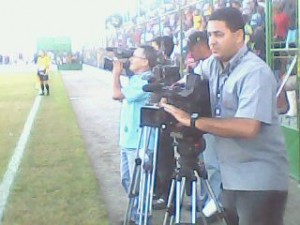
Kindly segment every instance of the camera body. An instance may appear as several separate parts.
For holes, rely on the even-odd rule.
[[[124,63],[123,64],[124,72],[121,74],[129,76],[133,73],[129,70],[130,64],[129,58],[133,55],[135,48],[123,49],[125,48],[107,47],[106,50],[107,52],[112,53],[111,56],[105,56],[104,59],[104,70],[112,71],[113,69],[113,61],[118,60]]]
[[[210,102],[209,81],[201,75],[195,74],[188,74],[186,83],[184,87],[182,86],[171,85],[175,83],[174,78],[178,82],[179,70],[178,75],[172,76],[167,73],[176,71],[176,67],[169,66],[163,69],[170,72],[163,74],[165,75],[160,77],[163,79],[154,79],[154,82],[151,82],[143,87],[143,90],[147,92],[153,92],[154,97],[156,94],[158,97],[156,101],[152,101],[153,105],[143,107],[141,112],[141,125],[159,127],[162,125],[168,126],[172,126],[176,121],[170,114],[166,112],[161,108],[153,104],[158,103],[161,98],[166,98],[168,103],[173,105],[191,114],[196,113],[201,117],[211,117],[211,106]]]
[[[205,77],[197,74],[188,74],[185,86],[177,86],[173,84],[180,79],[179,68],[174,66],[163,66],[159,69],[162,73],[154,73],[154,79],[147,85],[143,87],[144,91],[153,92],[153,94],[156,98],[154,102],[158,102],[162,97],[167,99],[167,102],[191,114],[196,113],[201,117],[212,117],[210,100],[209,81]],[[140,122],[141,126],[145,126],[156,127],[165,129],[166,127],[170,132],[170,136],[177,141],[178,150],[179,154],[186,158],[193,159],[205,149],[205,142],[202,136],[204,133],[198,129],[182,126],[178,126],[177,120],[162,108],[153,104],[151,105],[142,107]]]
[[[133,54],[136,48],[127,48],[129,49],[122,48],[112,47],[108,47],[107,46],[106,51],[111,52],[113,52],[114,56],[119,59],[127,59],[133,56]]]

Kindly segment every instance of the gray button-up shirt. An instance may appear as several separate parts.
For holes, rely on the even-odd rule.
[[[278,118],[276,102],[276,90],[277,86],[275,78],[270,69],[261,59],[251,52],[244,45],[230,61],[227,67],[223,69],[219,60],[213,57],[211,57],[198,68],[198,73],[208,77],[210,81],[210,87],[212,107],[214,113],[216,105],[220,106],[220,118],[247,118],[257,120],[261,122],[261,128],[257,136],[253,139],[231,138],[225,138],[216,136],[216,148],[218,155],[223,185],[224,189],[239,190],[288,190],[288,165],[284,140]],[[217,98],[217,92],[220,92],[220,98]]]

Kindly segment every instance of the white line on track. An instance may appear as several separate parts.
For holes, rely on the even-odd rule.
[[[14,181],[17,172],[27,143],[35,118],[40,105],[41,100],[42,98],[41,96],[37,96],[32,107],[27,119],[20,137],[16,147],[14,153],[9,162],[8,167],[5,173],[2,181],[0,185],[0,225],[1,225],[7,201],[9,196],[10,190]]]

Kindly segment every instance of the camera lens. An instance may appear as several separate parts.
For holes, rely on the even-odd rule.
[[[112,71],[113,67],[113,60],[111,58],[105,57],[104,60],[104,65],[103,69],[105,70]]]

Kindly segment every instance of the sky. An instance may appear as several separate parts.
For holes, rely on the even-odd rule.
[[[120,12],[130,6],[132,7],[134,0],[109,0],[104,2],[103,0],[17,0],[0,0],[0,52],[14,52],[18,51],[25,52],[31,52],[35,50],[37,37],[54,36],[71,36],[73,48],[78,48],[87,42],[97,42],[104,34],[104,23],[106,16],[111,15],[116,12]]]

